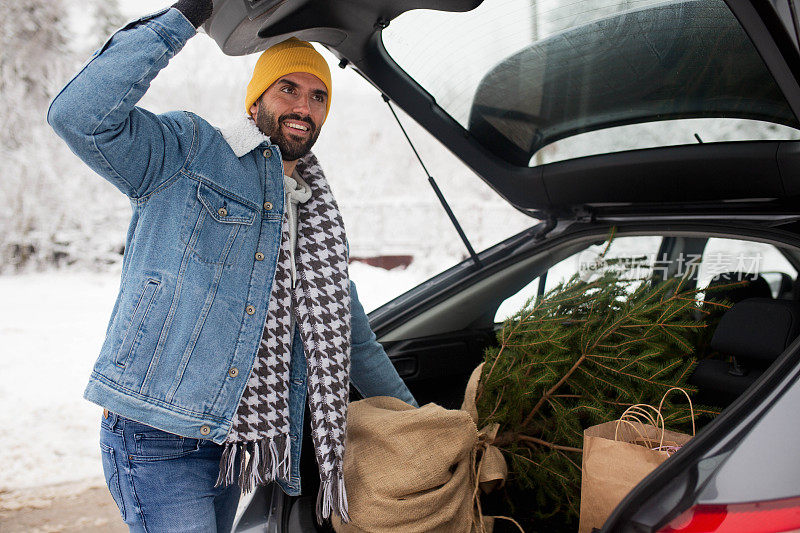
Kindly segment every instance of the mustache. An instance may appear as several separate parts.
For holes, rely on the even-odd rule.
[[[279,117],[279,124],[287,120],[293,120],[305,122],[309,124],[311,129],[311,133],[314,133],[316,131],[317,127],[315,123],[309,115],[303,116],[296,113],[289,113],[283,115]]]

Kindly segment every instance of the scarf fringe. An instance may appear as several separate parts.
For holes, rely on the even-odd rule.
[[[258,441],[227,442],[221,456],[219,474],[214,487],[238,484],[244,493],[248,493],[258,486],[266,485],[278,479],[288,480],[290,472],[291,460],[291,451],[289,439],[285,436],[279,436],[272,439],[262,439]],[[239,473],[237,481],[236,476],[237,460]]]
[[[283,467],[282,476],[284,479],[288,479],[290,475],[291,453],[290,445],[289,446],[284,447],[284,456],[282,462]]]
[[[343,523],[349,523],[350,520],[348,512],[347,496],[342,472],[339,472],[330,479],[322,481],[318,492],[316,506],[316,514],[318,523],[322,524],[324,519],[328,519],[331,515],[331,511],[335,510]]]

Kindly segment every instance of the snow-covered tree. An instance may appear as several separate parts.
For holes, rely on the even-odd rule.
[[[68,15],[65,3],[42,0],[0,0],[3,16],[0,20],[0,142],[0,203],[5,208],[0,211],[0,272],[29,266],[39,268],[62,262],[72,262],[85,251],[75,247],[77,243],[89,244],[96,227],[102,227],[101,219],[114,215],[113,210],[96,208],[92,200],[105,185],[100,180],[86,179],[89,173],[56,136],[46,122],[48,103],[78,66],[78,59],[70,48],[72,35],[67,24]]]
[[[71,63],[67,45],[66,10],[62,3],[42,0],[29,0],[22,2],[15,0],[0,0],[0,9],[4,15],[0,19],[0,98],[0,144],[5,149],[17,149],[33,132],[35,125],[42,122],[42,111],[62,80],[65,65]]]
[[[95,42],[94,45],[98,47],[115,31],[124,23],[125,19],[120,9],[118,0],[92,0],[92,13],[93,17],[92,34],[92,38]]]
[[[65,11],[61,3],[52,3],[41,0],[18,2],[14,0],[0,0],[0,7],[4,15],[0,20],[0,122],[0,162],[3,178],[0,182],[0,202],[9,208],[0,211],[0,241],[3,263],[14,263],[33,253],[29,238],[39,224],[31,219],[37,210],[31,208],[31,195],[47,181],[48,165],[44,145],[44,112],[47,102],[54,91],[53,82],[62,79],[61,70],[67,51],[64,23]]]

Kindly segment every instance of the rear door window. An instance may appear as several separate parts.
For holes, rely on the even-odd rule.
[[[415,9],[400,16],[382,33],[383,44],[391,57],[435,99],[436,103],[491,152],[511,164],[525,167],[565,159],[631,149],[702,142],[797,139],[800,125],[750,40],[723,0],[666,1],[660,0],[486,0],[478,8],[462,14]]]
[[[518,292],[504,301],[499,307],[495,316],[495,322],[502,322],[519,311],[526,301],[540,294],[545,294],[577,273],[587,279],[610,261],[618,261],[617,266],[621,268],[630,267],[631,275],[639,277],[648,277],[652,275],[654,266],[658,267],[657,255],[663,238],[659,236],[634,236],[630,237],[619,237],[613,240],[605,255],[606,262],[602,263],[597,260],[606,248],[606,243],[594,245],[555,264],[544,275],[534,279]]]
[[[735,282],[759,276],[769,285],[770,294],[763,297],[795,299],[797,270],[777,246],[769,244],[730,238],[710,238],[706,239],[690,238],[693,242],[698,242],[703,253],[665,252],[664,236],[632,236],[614,238],[605,255],[605,261],[598,260],[608,244],[596,244],[557,263],[548,269],[546,273],[532,280],[524,287],[501,304],[495,314],[495,322],[501,322],[515,314],[527,300],[546,293],[576,274],[588,280],[598,269],[617,268],[628,271],[629,277],[639,278],[681,276],[694,269],[693,277],[697,287],[704,288],[714,281],[719,282],[728,281]]]
[[[770,244],[742,240],[719,238],[709,238],[706,244],[698,271],[698,286],[706,286],[717,277],[726,275],[733,281],[739,281],[747,276],[760,275],[768,283],[773,298],[793,298],[793,288],[794,282],[797,278],[797,271],[778,248]]]

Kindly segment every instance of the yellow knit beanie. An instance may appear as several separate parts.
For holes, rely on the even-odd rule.
[[[246,100],[246,111],[250,116],[250,108],[261,95],[277,80],[281,77],[294,72],[302,72],[309,73],[317,77],[324,83],[328,90],[328,97],[326,103],[326,119],[329,112],[332,93],[331,73],[326,60],[313,47],[310,43],[292,37],[265,50],[258,59],[254,69],[253,75],[247,87]]]

